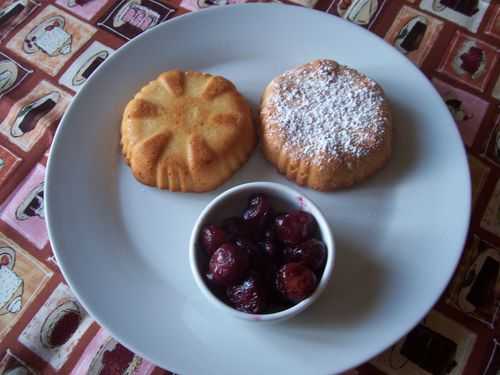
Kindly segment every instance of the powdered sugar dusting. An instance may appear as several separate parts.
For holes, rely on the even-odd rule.
[[[264,108],[273,124],[267,131],[285,133],[287,140],[286,145],[308,156],[314,156],[313,160],[318,161],[330,158],[340,158],[344,160],[366,156],[372,148],[378,147],[386,130],[387,118],[382,91],[376,83],[351,68],[341,66],[330,60],[321,60],[283,74],[274,81],[273,94],[269,100],[269,105]]]

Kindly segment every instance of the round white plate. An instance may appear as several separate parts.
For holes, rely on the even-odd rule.
[[[442,100],[424,76],[404,56],[371,33],[333,16],[293,6],[257,4],[222,7],[183,16],[161,25],[133,40],[114,54],[93,75],[69,108],[55,137],[48,166],[46,204],[50,238],[63,274],[87,310],[123,344],[163,367],[182,374],[322,374],[339,372],[367,360],[392,344],[422,318],[443,291],[461,255],[470,211],[470,185],[464,150],[456,128]],[[258,180],[275,181],[291,185],[263,160],[260,151],[224,186],[209,194],[183,194],[156,190],[137,183],[120,156],[119,127],[123,107],[143,84],[170,68],[193,69],[222,75],[233,81],[255,108],[265,85],[279,72],[316,58],[332,58],[363,71],[383,85],[394,111],[395,149],[391,162],[379,175],[354,188],[333,194],[302,190],[323,209],[333,229],[337,245],[337,264],[329,287],[312,307],[296,318],[281,324],[255,324],[235,319],[212,307],[196,286],[188,265],[188,242],[192,226],[201,210],[215,195],[239,183]]]

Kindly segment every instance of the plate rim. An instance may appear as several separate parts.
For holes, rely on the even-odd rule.
[[[45,186],[45,206],[47,233],[58,267],[66,282],[79,302],[97,323],[115,339],[134,353],[149,361],[155,366],[160,367],[161,360],[157,360],[142,351],[137,349],[135,344],[124,338],[122,334],[108,327],[92,307],[86,301],[74,286],[74,281],[65,266],[58,249],[57,233],[52,222],[52,207],[57,205],[51,202],[56,201],[51,192],[51,186],[57,183],[51,176],[55,173],[52,160],[56,158],[57,151],[63,129],[70,126],[67,120],[76,109],[81,98],[90,86],[85,84],[75,96],[61,118],[52,141],[46,167]],[[123,44],[96,69],[86,83],[90,80],[97,79],[97,72],[125,54],[130,47],[140,42],[151,34],[158,33],[160,28],[167,28],[178,22],[185,22],[186,18],[204,17],[207,13],[233,11],[233,9],[246,8],[270,7],[282,9],[288,9],[288,11],[315,14],[319,17],[330,17],[331,21],[343,23],[353,30],[377,41],[376,43],[385,42],[383,38],[365,28],[355,25],[348,21],[321,10],[294,5],[277,3],[241,3],[221,6],[214,6],[196,11],[190,11],[165,21],[130,40]],[[468,235],[470,225],[472,206],[470,170],[468,166],[466,149],[454,120],[450,113],[446,111],[449,125],[453,128],[455,135],[460,141],[460,153],[462,161],[462,172],[466,178],[467,185],[463,187],[466,194],[463,227],[460,237],[461,249],[455,253],[454,265],[446,279],[446,283],[435,293],[432,303],[424,309],[424,313],[405,330],[380,349],[372,350],[365,358],[354,361],[346,367],[333,370],[343,372],[349,370],[366,363],[392,346],[414,328],[434,307],[443,294],[452,279],[464,251]],[[428,90],[432,91],[443,107],[445,105],[444,101],[425,74],[409,60],[401,54],[402,61],[406,60],[405,64],[422,78],[422,84],[426,85]],[[177,372],[176,366],[168,365],[168,371]],[[400,54],[391,44],[386,45]]]

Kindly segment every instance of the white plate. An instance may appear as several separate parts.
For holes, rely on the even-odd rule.
[[[51,152],[47,175],[47,217],[50,236],[59,264],[70,285],[89,312],[126,346],[166,368],[182,374],[323,374],[341,371],[371,358],[399,338],[422,318],[443,291],[461,255],[470,211],[470,185],[464,150],[456,128],[442,100],[424,76],[405,57],[376,36],[331,15],[291,6],[257,4],[225,7],[195,13],[172,20],[133,40],[108,59],[97,71],[74,100],[58,130]],[[188,264],[188,242],[192,226],[203,207],[217,194],[230,187],[248,181],[263,180],[287,183],[258,153],[223,187],[209,194],[168,193],[136,183],[119,154],[119,124],[123,108],[141,86],[161,72],[174,67],[199,70],[227,76],[256,107],[263,88],[275,75],[289,68],[319,57],[336,59],[368,74],[383,86],[394,108],[395,148],[391,163],[377,177],[352,189],[335,193],[304,192],[325,211],[337,241],[337,264],[329,288],[311,308],[295,319],[277,325],[257,325],[229,317],[209,304],[194,283]]]

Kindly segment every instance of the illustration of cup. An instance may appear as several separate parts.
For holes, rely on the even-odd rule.
[[[394,45],[398,50],[405,54],[407,54],[418,49],[427,30],[427,26],[428,22],[426,18],[422,16],[415,16],[403,26],[396,37]]]
[[[341,0],[337,6],[337,13],[342,17],[350,21],[359,25],[368,25],[375,14],[379,6],[378,0]]]
[[[9,21],[14,18],[18,15],[26,8],[28,0],[16,0],[0,9],[0,25],[6,24]]]
[[[52,310],[45,319],[40,330],[40,340],[43,346],[50,349],[62,346],[68,341],[78,328],[82,319],[82,315],[79,306],[74,301],[70,300],[62,303]]]
[[[44,184],[43,182],[31,190],[29,194],[25,197],[18,207],[15,214],[17,220],[23,221],[33,217],[38,217],[44,220]]]
[[[18,76],[18,70],[17,65],[13,62],[9,60],[2,60],[0,63],[0,94],[4,93],[12,87],[15,83]]]
[[[109,369],[112,368],[116,373],[133,375],[142,363],[142,359],[117,342],[113,338],[109,337],[99,349],[92,360],[87,371],[87,375],[100,375],[107,374]]]
[[[117,28],[127,24],[144,31],[158,24],[160,19],[160,15],[148,7],[141,5],[141,0],[129,0],[123,5],[113,18],[113,26]]]
[[[1,247],[0,250],[0,316],[10,313],[16,313],[20,311],[22,307],[22,297],[24,285],[24,281],[14,272],[15,258],[15,250],[9,247]]]
[[[46,94],[30,103],[23,106],[16,115],[16,118],[10,132],[12,137],[20,137],[33,130],[40,119],[42,117],[55,107],[60,98],[61,94],[55,90]]]
[[[109,51],[103,50],[98,52],[85,61],[80,67],[73,77],[72,82],[73,86],[78,86],[83,84],[88,78],[105,60],[109,55]]]
[[[31,54],[40,50],[52,57],[60,55],[65,55],[71,52],[72,36],[64,30],[65,22],[64,18],[62,16],[56,15],[45,20],[30,31],[25,38],[23,45],[23,50],[27,53]]]

